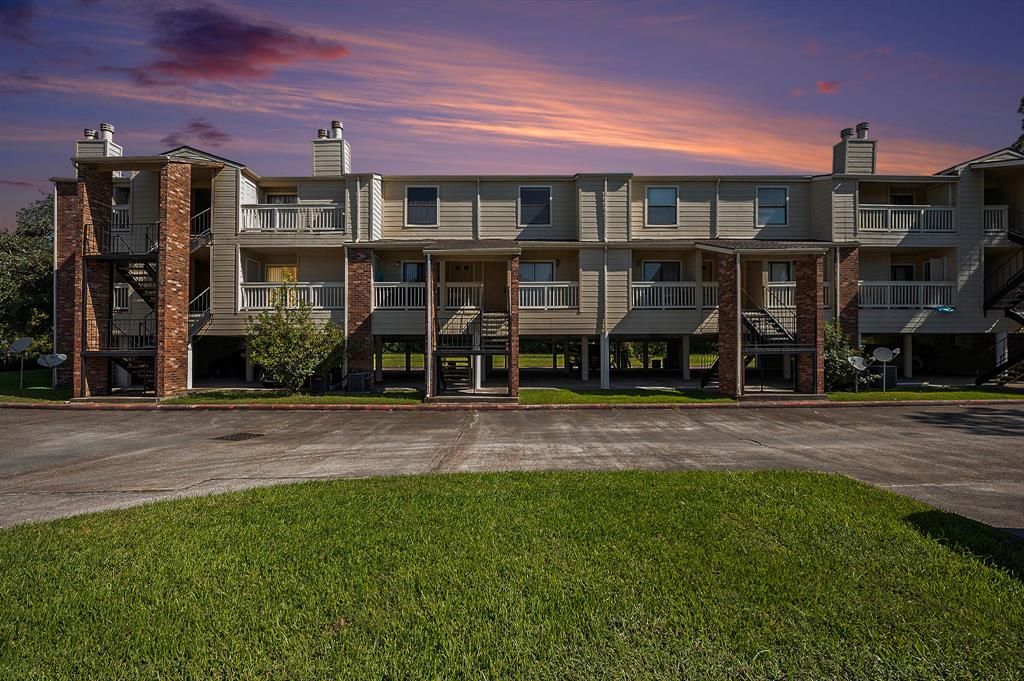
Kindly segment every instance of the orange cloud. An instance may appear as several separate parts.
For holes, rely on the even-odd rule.
[[[818,94],[829,94],[827,95],[837,94],[840,90],[843,81],[829,81],[819,80],[815,82]]]

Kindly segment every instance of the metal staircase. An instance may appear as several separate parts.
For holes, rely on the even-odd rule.
[[[212,316],[210,309],[210,287],[195,296],[189,303],[189,336],[193,336],[209,322]]]
[[[439,363],[438,368],[441,388],[446,391],[469,390],[472,386],[472,366],[470,358],[466,357],[445,357]]]
[[[212,241],[212,211],[210,207],[200,212],[190,218],[190,253]]]
[[[763,292],[765,298],[764,303],[756,302],[745,290],[742,295],[745,307],[741,311],[744,359],[743,366],[747,365],[754,355],[750,350],[767,350],[771,352],[784,352],[787,347],[796,348],[796,314],[795,307],[783,304],[770,289],[765,288]],[[716,356],[712,364],[701,376],[701,388],[705,387],[717,376],[721,358]]]
[[[155,385],[155,373],[152,357],[114,357],[112,360],[114,364],[120,367],[131,375],[134,382],[143,386],[147,389],[152,389]]]
[[[1024,325],[1024,272],[1024,248],[1023,246],[998,267],[986,276],[984,310],[1002,309],[1005,315],[1020,324]],[[1015,243],[1024,246],[1024,212],[1010,210],[1007,231],[1007,239]]]
[[[149,261],[134,262],[129,260],[117,260],[114,267],[136,294],[154,310],[157,305],[157,272],[154,263]]]
[[[487,352],[508,352],[510,348],[510,331],[511,322],[510,315],[506,312],[483,312],[481,316],[481,349]]]

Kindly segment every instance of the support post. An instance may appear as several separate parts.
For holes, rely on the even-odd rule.
[[[563,339],[564,346],[563,347],[563,369],[568,373],[570,370],[570,364],[569,360],[570,352],[570,340],[568,336]]]
[[[904,334],[902,341],[903,370],[904,378],[913,378],[913,338],[912,334]]]
[[[680,358],[683,380],[691,380],[690,353],[690,337],[688,334],[682,336],[681,341]]]
[[[378,335],[374,337],[375,365],[375,382],[383,382],[383,336]]]
[[[193,362],[193,342],[190,337],[187,347],[187,366],[186,389],[191,390],[193,387],[193,371],[194,367]]]
[[[610,389],[610,356],[609,352],[610,348],[609,337],[606,331],[602,331],[600,338],[600,373],[601,389]]]
[[[995,348],[996,360],[996,364],[1000,365],[1008,361],[1009,357],[1008,338],[1008,332],[996,332],[996,343]]]
[[[581,369],[580,367],[581,375],[581,379],[584,383],[589,381],[589,338],[584,335],[581,339]]]

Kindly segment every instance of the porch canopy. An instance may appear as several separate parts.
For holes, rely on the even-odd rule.
[[[439,240],[427,243],[423,249],[424,254],[435,255],[446,257],[471,257],[475,259],[498,258],[507,259],[521,254],[521,248],[518,242],[514,240],[495,239],[458,240]]]
[[[731,254],[765,254],[778,255],[791,254],[806,255],[825,254],[828,249],[841,246],[848,247],[856,246],[857,242],[839,242],[816,240],[806,240],[802,241],[723,238],[695,241],[695,247],[699,250],[716,253]]]

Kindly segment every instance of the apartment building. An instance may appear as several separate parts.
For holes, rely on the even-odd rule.
[[[698,175],[640,176],[624,172],[531,176],[392,176],[351,172],[351,148],[337,120],[311,140],[312,172],[309,176],[262,176],[243,164],[187,146],[153,156],[125,156],[107,123],[76,142],[72,177],[56,177],[56,350],[70,357],[57,376],[82,398],[136,386],[160,397],[176,395],[213,376],[256,382],[260,370],[245,359],[245,327],[250,315],[272,307],[281,281],[294,281],[289,303],[308,302],[317,317],[338,322],[349,340],[344,376],[381,382],[383,349],[394,344],[423,353],[422,382],[430,399],[450,393],[518,395],[521,345],[552,340],[576,380],[608,389],[624,371],[627,345],[642,348],[639,365],[740,397],[768,370],[801,395],[823,393],[823,323],[836,320],[856,342],[901,347],[901,372],[970,375],[982,381],[1019,376],[1024,358],[1024,155],[1006,148],[931,175],[897,176],[876,173],[878,146],[866,122],[840,132],[830,173],[818,175]],[[648,363],[648,343],[666,348],[663,357]]]

